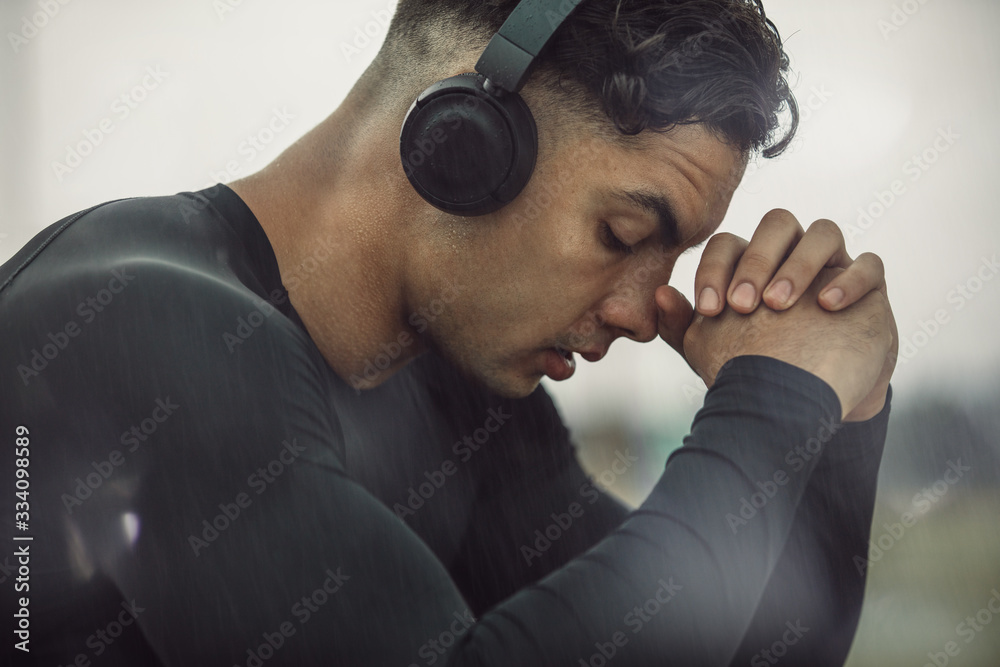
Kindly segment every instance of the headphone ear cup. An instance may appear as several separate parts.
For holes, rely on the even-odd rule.
[[[419,96],[407,113],[400,136],[400,151],[404,171],[412,185],[426,201],[445,212],[465,216],[483,215],[497,210],[514,199],[530,180],[537,154],[537,130],[528,106],[519,95],[510,92],[496,98],[483,89],[485,78],[478,74],[461,74],[435,83]]]

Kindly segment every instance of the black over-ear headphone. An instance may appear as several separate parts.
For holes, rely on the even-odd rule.
[[[497,210],[513,200],[526,185],[534,168],[537,152],[537,131],[531,112],[519,94],[540,52],[558,28],[582,0],[522,0],[490,41],[475,67],[477,73],[465,73],[439,81],[421,93],[408,111],[401,130],[400,149],[404,171],[412,185],[426,201],[445,212],[465,216],[483,215]]]

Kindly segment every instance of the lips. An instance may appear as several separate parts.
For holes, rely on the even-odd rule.
[[[572,351],[559,347],[549,348],[544,351],[544,373],[557,382],[570,378],[575,371],[575,361]]]
[[[559,346],[555,347],[556,352],[562,356],[565,360],[567,364],[575,368],[575,359],[573,355],[573,351]]]
[[[573,350],[558,345],[545,351],[545,373],[554,380],[560,381],[569,378],[574,373],[576,366],[574,352],[589,362],[595,362],[604,357],[607,351],[607,346],[584,348]]]

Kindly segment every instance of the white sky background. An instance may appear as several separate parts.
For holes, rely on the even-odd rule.
[[[70,213],[110,199],[197,189],[256,171],[335,108],[376,51],[384,32],[372,15],[395,5],[384,0],[319,1],[291,0],[183,0],[136,2],[121,0],[0,0],[0,261],[4,261],[40,229]],[[983,259],[1000,253],[1000,226],[994,200],[1000,168],[997,157],[1000,4],[987,0],[840,1],[764,0],[791,53],[797,96],[807,110],[795,149],[778,160],[760,161],[742,184],[722,228],[748,238],[765,211],[780,206],[795,212],[804,225],[821,216],[856,227],[859,207],[870,208],[897,178],[905,189],[868,228],[851,233],[850,252],[875,251],[885,260],[891,299],[902,338],[910,341],[940,309],[948,319],[912,359],[898,367],[893,381],[899,401],[922,390],[960,391],[991,383],[1000,365],[1000,276],[986,283],[970,302],[948,293],[976,276]],[[696,377],[664,343],[637,344],[619,340],[601,364],[580,363],[577,376],[563,384],[548,383],[571,427],[622,412],[644,424],[692,414],[701,402]],[[84,131],[98,131],[104,118],[112,129],[72,172],[56,177],[52,161],[66,162],[66,148],[84,140]],[[277,108],[295,117],[262,151],[252,156],[245,139],[267,127]],[[142,82],[151,66],[167,76],[130,109],[115,101]],[[690,298],[698,250],[680,262],[672,282]],[[24,28],[23,19],[40,13],[44,4],[59,9],[36,34]],[[906,163],[926,150],[936,161],[918,175]],[[376,35],[348,58],[342,45],[354,43],[366,26]],[[957,137],[945,152],[934,151],[934,139],[949,128]],[[32,36],[14,49],[11,32]]]

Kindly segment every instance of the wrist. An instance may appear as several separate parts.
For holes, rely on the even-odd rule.
[[[876,395],[867,397],[860,403],[849,413],[844,418],[843,422],[862,422],[871,420],[880,414],[884,410],[888,400],[888,388],[886,392],[880,392]]]

